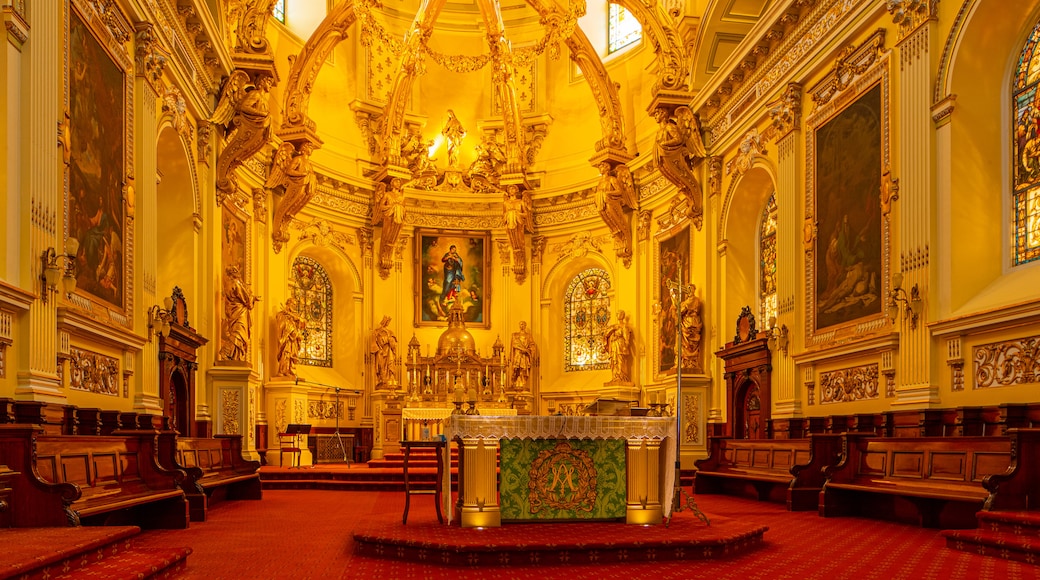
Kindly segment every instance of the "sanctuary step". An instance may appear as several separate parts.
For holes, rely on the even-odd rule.
[[[946,530],[941,533],[945,537],[949,548],[1003,559],[1020,561],[1032,564],[1040,564],[1040,511],[981,511],[976,514],[979,525],[978,529],[964,530]]]
[[[13,528],[0,530],[0,545],[5,546],[0,552],[0,578],[17,578],[21,580],[88,578],[103,580],[123,580],[153,578],[162,579],[179,577],[185,568],[187,556],[193,551],[186,547],[152,548],[136,547],[134,541],[141,529],[135,526],[105,526],[101,527],[45,528]]]
[[[371,460],[364,464],[322,464],[300,468],[262,467],[259,472],[263,489],[318,489],[348,491],[404,491],[403,453],[388,453],[383,458]],[[436,456],[432,450],[417,449],[413,451],[409,461],[409,478],[413,486],[432,486],[436,479]],[[453,484],[457,483],[457,452],[453,448],[451,458],[451,475]]]

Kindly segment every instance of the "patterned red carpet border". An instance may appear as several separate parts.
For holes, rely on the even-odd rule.
[[[401,528],[404,495],[399,492],[345,492],[298,490],[265,490],[263,501],[231,501],[218,504],[206,522],[193,522],[188,530],[148,530],[134,541],[142,547],[189,546],[193,549],[182,578],[227,580],[250,579],[466,580],[491,578],[506,580],[666,580],[702,577],[721,580],[1040,580],[1040,566],[946,548],[946,539],[936,530],[859,518],[821,518],[812,512],[787,512],[781,505],[716,495],[697,495],[697,503],[705,512],[737,522],[768,527],[761,548],[718,560],[665,560],[603,564],[545,563],[534,566],[457,567],[426,561],[409,562],[356,555],[353,534],[364,531],[361,524],[372,518]],[[412,500],[407,531],[437,524],[432,501]]]
[[[710,527],[689,514],[678,514],[669,525],[638,526],[621,523],[550,523],[506,524],[500,527],[480,529],[441,525],[434,520],[405,526],[382,518],[370,518],[360,521],[353,536],[356,555],[459,566],[561,565],[719,558],[743,553],[761,545],[766,526],[736,522],[729,518],[712,515]]]

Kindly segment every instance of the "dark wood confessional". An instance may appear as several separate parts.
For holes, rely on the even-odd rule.
[[[719,434],[737,439],[765,439],[773,437],[769,432],[771,411],[771,354],[768,348],[766,335],[759,338],[754,316],[749,307],[745,306],[737,319],[735,339],[715,354],[724,360],[727,397],[727,421],[724,432]]]
[[[201,336],[190,326],[185,298],[179,286],[173,288],[170,327],[168,336],[159,335],[159,361],[160,365],[159,384],[163,407],[163,414],[170,418],[170,427],[184,437],[212,437],[212,424],[208,421],[196,422],[196,398],[197,350],[209,341]]]

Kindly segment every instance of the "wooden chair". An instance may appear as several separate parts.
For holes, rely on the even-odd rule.
[[[300,468],[302,451],[299,442],[298,434],[288,433],[278,433],[280,465],[284,467],[284,455],[288,453],[291,457],[290,468]]]

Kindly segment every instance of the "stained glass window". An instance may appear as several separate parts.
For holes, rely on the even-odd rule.
[[[775,193],[770,196],[762,216],[759,236],[760,256],[760,290],[761,320],[767,322],[777,316],[778,311],[776,281],[777,265],[776,235],[777,219],[777,210]]]
[[[608,17],[608,53],[613,53],[625,47],[641,41],[641,26],[637,19],[625,8],[615,3],[610,3]]]
[[[1021,53],[1012,88],[1012,103],[1014,118],[1013,137],[1014,165],[1013,174],[1014,242],[1013,262],[1015,266],[1040,259],[1040,103],[1038,99],[1038,86],[1040,82],[1040,51],[1036,48],[1040,39],[1040,23],[1038,23],[1025,44]]]
[[[332,319],[333,291],[325,270],[317,261],[301,255],[294,260],[290,277],[290,295],[295,298],[298,313],[307,322],[299,355],[299,363],[316,366],[332,367]]]
[[[579,273],[568,285],[565,297],[565,372],[608,369],[609,360],[605,345],[604,335],[610,323],[610,301],[608,293],[611,286],[607,272],[596,267]]]
[[[286,0],[276,0],[276,1],[272,9],[272,16],[280,22],[284,24],[285,22],[285,4]]]

